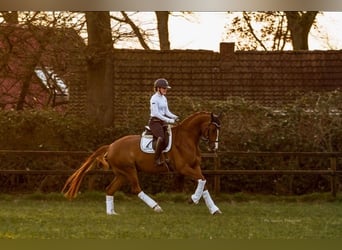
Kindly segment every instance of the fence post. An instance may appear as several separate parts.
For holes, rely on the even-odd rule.
[[[220,192],[220,179],[221,179],[220,175],[215,175],[214,178],[214,190],[215,194],[219,194]],[[214,158],[214,170],[219,170],[221,168],[220,159],[219,155],[217,153],[216,156]]]
[[[330,169],[332,170],[331,179],[331,190],[333,197],[336,197],[337,191],[337,178],[336,174],[337,166],[337,161],[336,157],[331,157],[330,160]]]

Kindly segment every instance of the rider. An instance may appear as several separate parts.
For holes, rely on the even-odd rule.
[[[166,145],[164,145],[165,141],[166,141],[165,136],[165,132],[167,127],[167,123],[173,124],[177,119],[178,121],[178,116],[174,114],[169,110],[166,96],[167,90],[171,88],[167,80],[163,78],[159,78],[154,83],[154,89],[155,93],[151,96],[150,101],[150,115],[149,126],[151,130],[153,135],[156,139],[155,154],[155,165],[161,165],[164,163],[161,159],[161,154]]]

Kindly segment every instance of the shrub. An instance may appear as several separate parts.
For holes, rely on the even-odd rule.
[[[172,103],[172,110],[183,118],[197,111],[205,110],[223,114],[222,127],[220,134],[220,151],[262,151],[277,152],[282,151],[305,152],[333,152],[342,150],[342,94],[338,91],[323,93],[308,93],[293,103],[274,109],[266,107],[235,97],[230,97],[222,101],[202,100],[194,98],[180,98]],[[12,150],[60,150],[73,151],[78,150],[91,152],[102,145],[110,143],[123,135],[140,133],[148,119],[140,114],[132,117],[127,109],[127,124],[120,126],[114,123],[112,127],[103,128],[80,117],[57,113],[51,110],[26,110],[24,111],[0,111],[0,148]],[[316,191],[326,191],[330,189],[329,181],[326,177],[314,176],[297,177],[285,176],[228,176],[221,179],[221,190],[231,192],[294,193],[298,194]],[[221,169],[288,169],[292,168],[301,169],[328,168],[328,162],[317,158],[300,159],[291,157],[269,157],[265,158],[255,157],[229,157],[222,155],[221,160]],[[36,159],[33,155],[17,156],[1,155],[1,169],[73,169],[78,168],[83,159],[79,157],[62,156]],[[174,182],[168,179],[165,183],[161,183],[159,178],[143,175],[144,186],[152,192],[159,192],[173,189]],[[104,188],[112,178],[93,177],[93,188]],[[9,185],[19,182],[9,180],[2,176],[2,185]],[[210,162],[204,161],[203,168],[210,169]],[[141,102],[135,99],[131,102]]]

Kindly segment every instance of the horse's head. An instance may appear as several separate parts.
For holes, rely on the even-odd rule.
[[[219,139],[218,141],[220,128],[221,126],[220,121],[221,113],[220,115],[216,115],[212,113],[211,114],[210,121],[207,127],[206,126],[202,133],[202,140],[203,140],[207,142],[207,146],[209,151],[215,151],[218,149],[218,145]]]

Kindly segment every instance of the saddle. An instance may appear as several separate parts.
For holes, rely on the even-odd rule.
[[[155,153],[154,147],[155,143],[153,135],[149,127],[150,126],[145,126],[145,128],[141,135],[140,146],[141,150],[146,153]],[[167,141],[167,146],[163,149],[163,153],[167,152],[171,149],[172,143],[172,132],[171,127],[169,124],[166,131],[166,135],[165,137]]]

